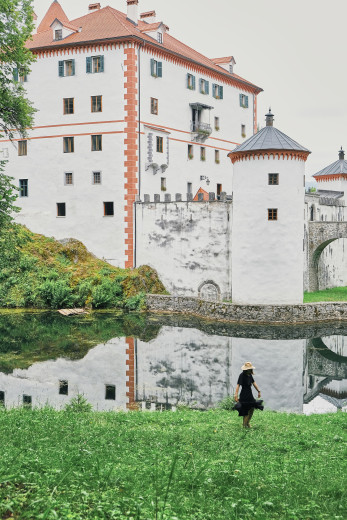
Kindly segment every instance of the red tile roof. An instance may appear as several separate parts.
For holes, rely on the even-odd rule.
[[[43,50],[47,48],[77,46],[86,43],[112,40],[132,37],[154,45],[170,54],[174,53],[184,59],[195,63],[236,81],[236,83],[241,82],[257,93],[262,91],[262,89],[237,75],[229,73],[213,61],[176,39],[168,33],[163,34],[163,43],[161,44],[143,31],[158,27],[161,22],[150,25],[140,19],[137,26],[127,19],[127,15],[109,6],[91,12],[79,18],[69,21],[58,1],[54,0],[39,26],[37,34],[33,35],[32,40],[27,42],[27,47],[33,50]],[[53,41],[53,33],[50,26],[57,17],[64,25],[68,23],[73,27],[81,28],[81,32],[76,32],[59,41]]]
[[[216,64],[223,64],[228,63],[234,59],[233,56],[228,56],[230,57],[214,58],[211,60]]]
[[[194,196],[193,201],[198,201],[198,195],[199,193],[203,193],[203,199],[204,201],[208,201],[209,199],[209,194],[205,190],[200,187],[196,193],[195,198]]]

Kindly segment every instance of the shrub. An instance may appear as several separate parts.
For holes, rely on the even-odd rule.
[[[104,279],[101,284],[100,284],[92,288],[92,304],[93,308],[98,308],[121,307],[123,304],[122,294],[123,292],[122,287],[118,284],[108,279]]]
[[[145,293],[141,292],[127,299],[126,304],[125,302],[124,308],[130,311],[133,311],[142,309],[145,305]]]
[[[65,410],[68,412],[80,413],[91,412],[93,407],[92,406],[87,400],[84,396],[83,394],[78,394],[76,397],[72,398],[70,402],[65,406]]]
[[[223,400],[219,402],[217,406],[218,408],[223,410],[232,411],[234,407],[235,403],[234,397],[231,395],[227,395]]]
[[[51,280],[47,280],[42,284],[38,287],[38,293],[44,302],[50,307],[55,309],[62,307],[72,307],[75,303],[75,298],[72,290],[67,284],[65,280],[59,280],[55,281]]]

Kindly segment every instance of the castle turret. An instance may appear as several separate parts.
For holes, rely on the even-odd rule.
[[[229,155],[234,166],[233,187],[232,276],[232,301],[236,304],[298,304],[303,302],[303,269],[304,209],[305,162],[310,152],[299,144],[273,126],[274,117],[270,110],[266,117],[266,127],[261,130],[232,151]]]
[[[338,160],[331,164],[327,166],[315,174],[313,176],[318,183],[318,187],[319,191],[331,191],[342,192],[347,193],[347,160],[345,160],[345,153],[341,146],[338,155]]]

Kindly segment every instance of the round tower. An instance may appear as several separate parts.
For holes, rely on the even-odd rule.
[[[303,250],[304,226],[305,162],[311,152],[281,132],[273,126],[274,117],[270,110],[266,117],[266,127],[261,130],[232,151],[229,155],[234,166],[233,185],[232,261],[232,301],[236,304],[299,304],[303,302],[303,283],[304,257]]]

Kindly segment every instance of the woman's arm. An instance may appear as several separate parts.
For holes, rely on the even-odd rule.
[[[261,396],[261,394],[260,390],[257,385],[255,381],[254,380],[253,385],[258,392],[258,398],[262,397]]]
[[[235,394],[234,397],[236,402],[238,402],[238,395],[240,386],[238,383],[235,390]]]

